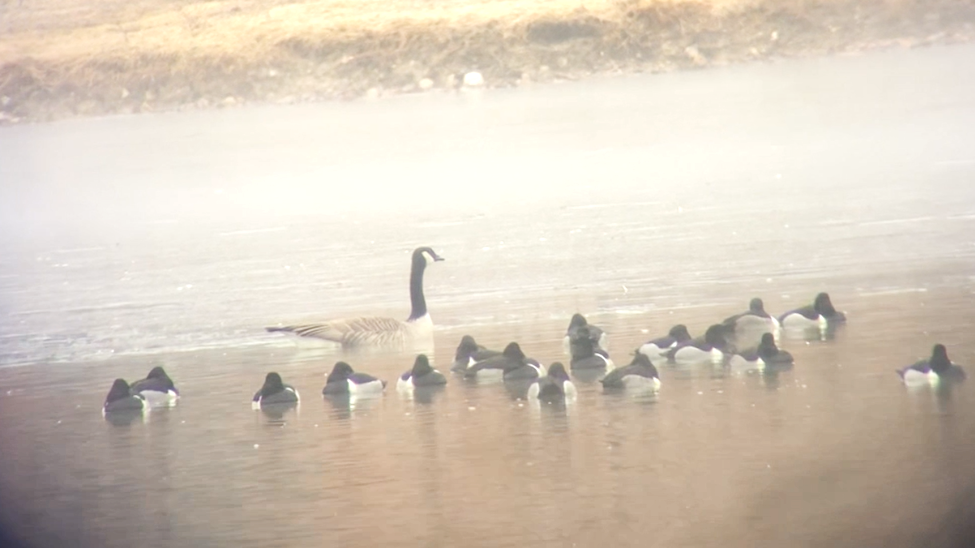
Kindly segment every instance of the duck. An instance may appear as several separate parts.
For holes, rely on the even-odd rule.
[[[728,348],[725,338],[726,327],[720,324],[714,324],[707,329],[703,337],[696,338],[680,343],[668,351],[666,355],[667,359],[673,362],[698,362],[710,360],[715,361],[722,361],[725,352]]]
[[[668,351],[681,343],[688,341],[692,339],[685,324],[677,324],[672,327],[666,336],[655,338],[645,343],[639,348],[639,352],[652,359],[665,356]]]
[[[661,383],[657,369],[646,355],[637,351],[630,364],[613,370],[600,380],[604,390],[621,390],[645,392],[655,392],[660,389]]]
[[[260,389],[255,393],[252,399],[252,409],[259,409],[266,405],[285,404],[297,404],[301,400],[298,391],[293,387],[283,383],[282,377],[276,372],[269,372],[266,376],[264,383]]]
[[[794,363],[794,359],[790,353],[779,349],[776,344],[773,333],[764,333],[758,346],[753,349],[733,355],[729,363],[733,367],[753,367],[758,368],[779,367],[781,368],[790,366]]]
[[[335,342],[346,348],[365,347],[401,347],[422,342],[432,342],[433,323],[427,309],[423,288],[423,277],[427,264],[427,255],[435,262],[446,260],[429,247],[417,247],[412,254],[412,264],[410,278],[411,313],[405,321],[388,317],[360,317],[337,319],[326,322],[273,327],[266,327],[267,332],[280,332],[292,334],[300,337]]]
[[[503,381],[533,381],[546,375],[545,369],[538,361],[531,358],[526,358],[520,363],[512,363],[503,370]]]
[[[564,365],[560,362],[554,362],[548,369],[547,374],[539,378],[531,384],[527,392],[527,398],[531,400],[536,400],[549,402],[564,401],[573,401],[577,396],[577,392],[576,388],[570,379]]]
[[[102,409],[103,416],[112,413],[142,411],[147,410],[148,406],[144,397],[139,394],[132,393],[130,385],[122,378],[115,379],[105,400]]]
[[[410,391],[415,388],[437,386],[441,386],[447,384],[447,379],[442,373],[431,367],[428,357],[424,354],[418,354],[412,368],[401,375],[397,382],[397,390],[402,391]]]
[[[835,309],[827,292],[820,292],[815,298],[813,304],[789,311],[781,315],[778,320],[782,327],[790,329],[801,329],[814,328],[825,329],[830,325],[846,322],[845,314]]]
[[[570,364],[571,370],[592,370],[597,369],[612,368],[613,364],[607,352],[601,348],[597,348],[597,345],[589,334],[587,327],[583,326],[577,331],[578,337],[572,345],[572,354]]]
[[[510,370],[514,370],[524,365],[527,359],[524,353],[517,342],[511,342],[505,348],[500,355],[493,356],[476,362],[469,366],[464,372],[465,378],[480,378],[499,377],[503,378],[505,371]]]
[[[343,361],[338,361],[334,366],[328,377],[322,392],[324,396],[343,395],[374,395],[381,394],[386,386],[386,382],[368,374],[355,372],[349,364]]]
[[[764,303],[761,298],[755,297],[750,300],[748,310],[742,313],[736,314],[727,318],[722,321],[722,325],[728,326],[732,333],[742,330],[758,329],[773,332],[780,327],[778,319],[766,312],[764,308]]]
[[[179,397],[179,392],[172,380],[161,366],[155,366],[150,371],[145,379],[138,380],[131,384],[130,389],[131,393],[140,395],[152,406],[161,406],[174,405]]]
[[[485,359],[501,355],[501,351],[491,350],[479,345],[471,335],[464,335],[460,343],[457,348],[454,361],[451,367],[451,371],[456,372],[463,372],[473,364]]]
[[[913,385],[929,383],[938,383],[942,381],[963,381],[966,376],[964,370],[959,366],[952,363],[948,357],[946,347],[941,343],[933,345],[931,357],[913,364],[897,371],[902,381],[908,385]]]
[[[608,338],[605,332],[597,326],[588,323],[585,317],[581,313],[576,313],[571,317],[570,322],[563,340],[563,349],[568,354],[572,354],[572,345],[584,338],[589,338],[599,349],[608,350]],[[582,333],[585,328],[585,335]]]

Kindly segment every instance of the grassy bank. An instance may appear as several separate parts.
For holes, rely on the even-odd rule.
[[[488,86],[507,86],[583,77],[597,72],[664,71],[779,57],[815,55],[893,46],[903,47],[968,41],[975,37],[975,0],[697,0],[535,0],[307,0],[131,0],[0,0],[0,123],[47,120],[74,116],[236,105],[249,102],[289,102],[369,96],[458,87],[465,72],[479,71]]]

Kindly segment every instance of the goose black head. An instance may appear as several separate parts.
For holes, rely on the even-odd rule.
[[[354,372],[353,368],[347,363],[339,360],[334,366],[330,374],[328,375],[326,383],[339,382],[347,380],[349,376],[353,374]]]
[[[425,267],[427,260],[426,262],[425,254],[429,256],[434,262],[442,261],[446,260],[437,254],[431,247],[419,247],[414,250],[412,255],[414,264],[419,265],[421,262]]]
[[[691,339],[692,338],[689,333],[687,327],[683,324],[677,324],[672,327],[669,332],[668,335],[673,338],[679,342],[683,342]]]
[[[503,355],[507,358],[517,360],[524,360],[526,356],[520,348],[519,344],[516,342],[512,342],[507,345],[503,351]]]
[[[557,380],[566,381],[570,380],[569,376],[565,369],[564,365],[560,362],[554,362],[548,369],[548,376],[552,378]]]
[[[764,308],[764,304],[761,298],[755,298],[751,299],[749,306],[749,311],[756,314],[761,315],[767,315]]]
[[[950,368],[951,364],[947,354],[946,347],[942,344],[935,344],[933,347],[930,362],[931,369],[935,371],[935,373],[942,374]]]
[[[433,369],[430,365],[428,358],[425,354],[419,354],[416,358],[412,370],[412,376],[415,378],[425,375],[433,371]]]
[[[114,382],[105,400],[105,404],[126,398],[130,396],[130,388],[128,383],[124,379],[118,378]]]

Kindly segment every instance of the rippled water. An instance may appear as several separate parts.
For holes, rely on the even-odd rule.
[[[967,520],[975,446],[972,385],[906,391],[892,372],[944,342],[956,363],[975,364],[975,101],[975,76],[956,69],[975,58],[975,48],[957,47],[452,96],[405,97],[387,101],[104,119],[0,129],[0,439],[0,521],[9,535],[40,546],[304,545],[551,546],[964,545],[951,536]],[[660,366],[664,390],[650,401],[604,395],[592,384],[580,384],[580,400],[568,408],[532,407],[497,385],[473,385],[454,378],[428,401],[407,401],[391,390],[382,398],[339,407],[320,398],[325,374],[340,356],[337,350],[301,351],[263,325],[360,313],[407,316],[408,253],[416,245],[431,245],[448,260],[427,270],[427,298],[436,326],[434,363],[445,370],[463,333],[497,349],[513,339],[544,364],[562,358],[560,336],[576,310],[609,331],[615,359],[681,321],[697,335],[710,323],[742,310],[758,295],[774,313],[805,304],[824,289],[851,319],[830,341],[783,340],[797,367],[778,375],[734,373],[721,368]],[[179,405],[125,425],[103,422],[98,409],[114,377],[140,378],[153,365],[163,364],[183,392]],[[278,418],[250,410],[249,401],[268,370],[277,370],[303,394],[301,407]],[[374,353],[347,356],[356,368],[391,381],[413,363],[411,354]]]

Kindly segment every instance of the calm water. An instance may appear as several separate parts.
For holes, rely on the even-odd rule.
[[[970,522],[975,451],[975,383],[940,389],[906,390],[892,372],[944,342],[956,363],[975,365],[975,99],[974,47],[956,47],[456,95],[433,95],[380,101],[101,119],[0,129],[0,524],[10,537],[36,546],[522,546],[529,543],[551,546],[959,546],[958,525]],[[427,299],[437,327],[434,363],[445,369],[463,333],[497,349],[513,339],[545,364],[562,358],[560,338],[572,313],[579,310],[611,333],[611,351],[619,363],[636,345],[681,321],[696,334],[760,296],[774,313],[800,306],[824,289],[851,319],[830,341],[783,340],[797,367],[776,376],[734,373],[709,366],[661,366],[664,388],[654,400],[611,397],[584,383],[575,406],[534,408],[497,385],[474,385],[455,379],[429,400],[407,401],[391,390],[383,398],[339,407],[319,397],[325,374],[340,356],[337,350],[298,351],[263,325],[355,314],[408,315],[408,252],[429,244],[448,259],[427,269]],[[179,405],[125,425],[103,421],[99,407],[114,377],[140,378],[155,364],[164,365],[183,393]],[[301,407],[280,417],[252,411],[248,401],[269,370],[277,370],[304,395]],[[412,354],[372,353],[346,357],[356,368],[392,381],[412,364]]]

